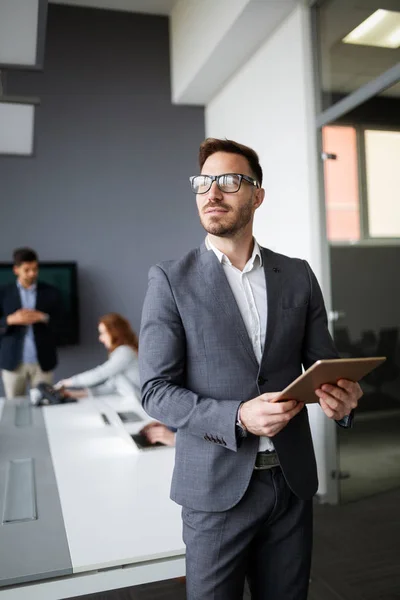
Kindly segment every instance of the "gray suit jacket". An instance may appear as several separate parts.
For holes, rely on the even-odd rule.
[[[140,337],[139,360],[143,407],[151,416],[177,429],[175,466],[170,497],[185,507],[206,511],[223,511],[235,505],[245,493],[251,478],[259,441],[258,437],[250,435],[238,443],[235,424],[239,404],[262,393],[279,391],[287,385],[318,359],[338,357],[327,327],[326,313],[320,288],[314,274],[306,261],[291,258],[261,248],[267,287],[268,317],[266,339],[261,364],[257,362],[244,323],[222,267],[214,253],[202,245],[179,260],[162,263],[150,269],[148,290],[144,304]],[[310,498],[317,490],[316,466],[307,412],[305,407],[273,440],[285,478],[294,493],[303,498]]]

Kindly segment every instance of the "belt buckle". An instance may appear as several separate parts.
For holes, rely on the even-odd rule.
[[[255,470],[268,470],[273,468],[279,465],[270,465],[256,466],[255,464],[254,469]]]
[[[268,466],[259,466],[261,467],[254,465],[254,470],[265,470],[269,468],[272,468]]]
[[[254,466],[254,470],[266,470],[279,466],[279,461],[277,460],[277,456],[275,451],[274,453],[271,453],[277,461],[275,464],[263,464],[259,466],[257,466],[257,456]]]

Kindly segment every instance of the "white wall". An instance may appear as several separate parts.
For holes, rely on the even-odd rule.
[[[266,190],[266,199],[256,214],[255,235],[261,244],[284,254],[303,258],[309,261],[319,280],[323,281],[324,256],[318,186],[316,134],[314,120],[315,112],[308,8],[299,5],[247,63],[228,83],[206,107],[206,136],[231,138],[251,146],[259,153],[264,173],[264,186]],[[336,487],[330,476],[331,471],[336,468],[335,425],[324,416],[318,405],[309,411],[317,457],[320,484],[319,494],[330,501],[335,501]]]
[[[249,0],[205,0],[198,2],[183,0],[178,0],[171,11],[170,25],[172,93],[174,101],[178,100],[196,73],[213,53],[220,41],[229,30],[247,4]]]
[[[297,0],[178,0],[172,9],[170,21],[172,97],[174,103],[206,105],[229,79],[253,54],[290,12]]]
[[[305,68],[304,9],[298,6],[274,34],[206,107],[206,134],[218,137],[232,137],[255,148],[259,153],[264,173],[266,201],[258,212],[255,225],[257,237],[261,243],[291,256],[300,256],[312,262],[317,273],[321,272],[320,254],[318,249],[319,205],[317,189],[314,113],[310,67]]]

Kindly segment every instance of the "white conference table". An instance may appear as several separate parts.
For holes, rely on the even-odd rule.
[[[130,400],[115,396],[81,400],[77,403],[38,408],[32,407],[33,411],[41,410],[43,414],[72,566],[72,574],[0,588],[0,600],[55,600],[182,576],[185,572],[184,556],[185,550],[181,534],[180,508],[168,498],[174,459],[174,449],[165,447],[140,451],[129,434],[139,432],[144,422],[123,424],[117,413],[132,410]]]

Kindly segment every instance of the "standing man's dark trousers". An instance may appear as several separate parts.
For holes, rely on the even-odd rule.
[[[186,547],[187,600],[243,600],[244,580],[248,578],[253,600],[306,600],[310,573],[312,540],[312,500],[304,501],[295,496],[287,485],[280,467],[254,472],[248,490],[239,503],[228,511],[211,513],[182,508],[183,536]]]

